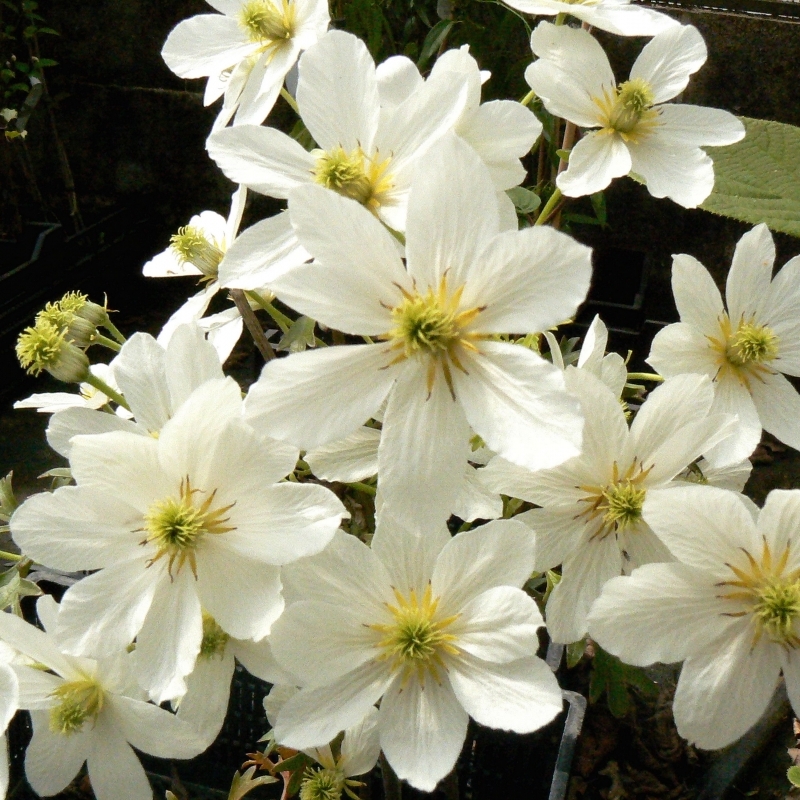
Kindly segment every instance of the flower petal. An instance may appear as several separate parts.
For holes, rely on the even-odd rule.
[[[632,170],[645,179],[648,191],[654,197],[668,197],[677,203],[687,208],[693,208],[701,204],[710,194],[714,185],[713,163],[710,157],[698,147],[678,146],[662,139],[658,131],[652,136],[629,144]]]
[[[733,114],[720,109],[681,104],[668,103],[659,107],[659,135],[665,143],[667,142],[680,146],[698,147],[703,146],[720,146],[729,145],[741,140],[744,136],[745,130],[743,125]]]
[[[572,149],[567,170],[561,173],[557,179],[557,185],[567,197],[578,197],[593,194],[607,187],[614,178],[626,175],[631,171],[632,165],[631,153],[628,147],[618,134],[604,130],[587,133]]]
[[[736,246],[726,285],[726,298],[730,317],[734,327],[742,320],[748,321],[752,317],[758,314],[765,299],[769,296],[772,271],[775,259],[775,247],[771,232],[765,224],[761,223],[743,235]]]
[[[711,378],[715,377],[719,369],[719,365],[706,337],[701,330],[697,330],[693,325],[680,322],[667,326],[655,334],[647,360],[658,372],[668,378],[679,374],[690,373],[704,374]],[[698,295],[702,290],[698,286]],[[697,314],[706,312],[698,310]]]
[[[800,449],[800,395],[786,378],[781,373],[767,373],[759,380],[751,380],[750,390],[763,428],[784,443],[796,449]]]
[[[51,796],[59,793],[72,781],[86,759],[91,747],[90,734],[84,731],[77,732],[69,737],[53,733],[49,729],[49,715],[45,712],[33,712],[30,717],[33,724],[33,736],[25,754],[25,766],[26,778],[36,793],[43,796]]]
[[[235,667],[235,660],[228,648],[223,655],[200,656],[192,672],[186,679],[187,690],[185,695],[181,698],[176,717],[192,726],[197,735],[202,737],[203,750],[212,744],[222,728],[230,699],[231,681]]]
[[[377,474],[378,468],[377,453],[381,435],[379,430],[367,427],[361,427],[348,436],[344,438],[307,452],[304,457],[316,477],[328,481],[337,481],[347,483],[361,481]]]
[[[122,793],[120,788],[124,786],[125,800],[151,800],[152,790],[144,770],[137,756],[118,731],[110,725],[102,724],[98,723],[92,734],[92,749],[87,758],[87,768],[91,785],[97,800],[119,800]]]
[[[671,284],[678,312],[682,323],[694,327],[704,335],[716,337],[720,337],[720,321],[724,312],[724,308],[720,292],[708,270],[696,259],[688,254],[673,255],[673,260]]]

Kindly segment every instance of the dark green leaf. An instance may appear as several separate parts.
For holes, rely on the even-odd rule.
[[[445,42],[455,23],[449,20],[440,20],[431,29],[425,38],[417,64],[418,70],[423,71],[432,57],[440,48]]]

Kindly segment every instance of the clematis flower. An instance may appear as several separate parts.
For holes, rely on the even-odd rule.
[[[172,417],[161,426],[157,438],[121,431],[73,438],[69,461],[76,485],[32,496],[16,510],[9,525],[20,549],[41,564],[66,571],[99,570],[69,588],[62,601],[57,634],[65,650],[76,655],[108,656],[135,640],[134,668],[137,679],[157,703],[180,696],[186,692],[185,677],[193,670],[203,639],[203,609],[212,616],[225,633],[233,638],[260,640],[283,610],[279,566],[323,548],[331,539],[345,512],[339,500],[323,486],[278,482],[295,468],[297,449],[262,438],[241,420],[241,391],[230,378],[205,381],[187,397]]]
[[[524,13],[536,16],[554,16],[560,14],[566,14],[581,20],[591,26],[615,34],[625,36],[653,36],[680,24],[663,13],[632,3],[628,0],[578,0],[574,3],[567,0],[503,0],[508,5]]]
[[[720,445],[718,459],[736,460],[749,457],[760,440],[762,427],[784,443],[800,450],[800,397],[784,375],[800,377],[800,257],[793,258],[771,279],[776,250],[767,225],[760,224],[743,236],[737,244],[726,286],[727,311],[712,277],[699,261],[686,254],[673,256],[672,287],[681,321],[663,328],[654,339],[648,361],[665,376],[692,373],[706,374],[714,380],[715,410],[736,414],[740,422],[739,436]]]
[[[302,52],[324,36],[330,22],[327,2],[323,0],[209,0],[209,4],[221,14],[201,14],[179,23],[170,34],[162,50],[162,57],[173,72],[183,78],[209,77],[203,104],[210,105],[224,94],[223,107],[215,123],[215,128],[225,126],[235,114],[234,124],[261,124],[271,111],[288,73]]]
[[[405,269],[390,233],[361,205],[317,186],[301,187],[291,195],[290,211],[300,242],[317,260],[286,273],[272,285],[277,296],[299,312],[346,333],[379,338],[377,343],[321,348],[270,362],[249,392],[245,408],[250,419],[268,434],[308,450],[346,436],[374,415],[388,397],[378,455],[380,491],[386,504],[402,517],[439,520],[449,516],[464,478],[472,428],[492,450],[533,468],[558,464],[580,451],[581,421],[576,402],[564,392],[562,372],[525,347],[495,340],[495,333],[542,331],[570,316],[586,294],[590,272],[590,250],[551,228],[502,231],[489,172],[470,148],[453,135],[424,158],[410,195]]]
[[[177,329],[168,346],[163,348],[149,334],[135,333],[123,346],[111,365],[114,381],[111,385],[120,389],[132,412],[131,419],[127,415],[111,414],[86,406],[77,406],[54,413],[47,430],[47,441],[55,451],[68,458],[70,454],[72,436],[121,431],[147,436],[157,433],[174,414],[195,388],[210,380],[222,380],[224,376],[217,353],[196,325],[184,325]]]
[[[541,616],[534,601],[519,588],[530,577],[533,561],[532,535],[522,524],[499,520],[451,538],[443,526],[417,537],[383,515],[370,549],[353,536],[339,532],[327,550],[284,570],[288,606],[271,633],[274,656],[301,681],[302,690],[283,705],[275,724],[275,740],[298,749],[319,746],[362,720],[380,698],[377,724],[381,748],[397,775],[419,789],[430,792],[453,767],[464,742],[469,715],[483,725],[525,733],[541,728],[559,712],[563,704],[556,679],[545,663],[536,656]]]
[[[608,583],[589,614],[589,634],[606,649],[631,665],[684,661],[672,707],[679,734],[703,749],[718,749],[738,739],[761,717],[775,690],[782,672],[794,713],[800,712],[800,516],[800,491],[771,491],[761,512],[742,496],[722,489],[687,486],[647,497],[643,510],[644,518],[676,558],[676,563],[647,565]]]
[[[618,85],[602,47],[587,31],[541,22],[532,34],[531,48],[539,58],[525,70],[526,80],[550,112],[585,128],[597,128],[578,141],[571,151],[568,168],[558,176],[557,185],[566,196],[577,197],[603,190],[615,178],[634,173],[643,179],[653,197],[667,197],[686,207],[696,207],[708,197],[714,185],[713,161],[700,147],[728,145],[744,138],[743,124],[726,111],[689,105],[666,103],[685,89],[691,75],[707,60],[706,46],[698,31],[692,26],[676,26],[656,35],[643,49],[632,68],[630,79]]]
[[[352,777],[369,773],[377,762],[380,752],[378,732],[378,711],[374,707],[369,709],[362,720],[345,731],[335,753],[330,743],[316,747],[305,748],[303,752],[318,763],[319,767],[307,768],[301,782],[300,794],[301,800],[340,800],[343,794],[354,800],[359,800],[353,789],[361,784]],[[299,690],[293,684],[275,685],[264,699],[264,706],[270,724],[274,724],[280,711],[288,700],[296,695]]]
[[[68,408],[87,408],[95,410],[100,409],[109,402],[109,398],[103,393],[88,383],[80,383],[79,388],[79,393],[61,392],[36,393],[24,399],[14,403],[14,409],[27,409],[32,408],[42,413],[49,413],[53,414]],[[112,369],[109,365],[98,363],[90,366],[90,371],[96,375],[114,390],[120,389],[115,382]]]
[[[702,454],[732,432],[736,421],[727,415],[710,414],[714,394],[708,378],[687,375],[667,382],[652,392],[638,412],[629,430],[619,398],[587,371],[568,368],[567,387],[579,397],[586,420],[583,453],[554,469],[531,472],[497,458],[478,474],[490,489],[542,506],[517,516],[534,529],[536,541],[536,570],[543,571],[562,564],[562,578],[550,596],[546,610],[548,630],[554,641],[568,643],[581,639],[586,634],[586,614],[607,581],[644,563],[672,560],[670,554],[642,517],[642,505],[650,495],[672,491],[673,479]]]
[[[192,758],[203,749],[191,727],[168,712],[145,701],[127,669],[128,653],[122,652],[98,661],[65,654],[52,636],[9,613],[0,616],[0,638],[36,666],[14,663],[13,668],[20,687],[20,706],[30,711],[33,735],[25,755],[25,769],[28,782],[37,793],[44,796],[58,794],[67,787],[85,761],[94,793],[98,800],[150,800],[153,791],[133,748],[163,758]],[[49,597],[42,597],[36,606],[42,618],[53,622],[58,614],[58,605]]]

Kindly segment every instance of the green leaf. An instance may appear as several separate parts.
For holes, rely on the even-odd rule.
[[[72,476],[71,469],[68,467],[61,467],[59,468],[53,468],[38,476],[40,480],[49,477],[58,478],[65,478],[71,480]]]
[[[54,60],[45,58],[38,59],[37,65],[42,68],[56,66],[58,65],[58,62]]]
[[[47,34],[51,35],[60,36],[59,32],[49,27],[43,27],[38,29],[38,34]]]
[[[595,644],[595,653],[592,665],[589,695],[591,702],[597,702],[605,692],[609,709],[614,716],[620,718],[626,716],[633,707],[628,687],[634,688],[641,694],[650,697],[658,693],[658,686],[647,677],[641,669],[625,664]]]
[[[13,471],[10,471],[4,478],[0,479],[0,517],[7,521],[16,509],[18,507],[18,503],[15,497],[12,484],[13,476]]]
[[[586,642],[585,638],[575,642],[573,642],[567,645],[566,650],[566,664],[568,669],[575,667],[581,660],[585,652],[586,646]]]
[[[19,610],[19,602],[21,597],[28,596],[39,596],[44,594],[38,585],[26,579],[22,579],[16,566],[15,566],[0,575],[0,611],[10,607],[16,612]]]
[[[293,353],[302,352],[308,348],[313,348],[315,345],[315,338],[314,331],[316,323],[312,318],[302,316],[293,322],[288,331],[281,339],[277,347],[279,351],[287,351]]]
[[[771,229],[800,237],[800,128],[788,124],[742,117],[746,130],[746,136],[742,141],[727,147],[706,148],[714,161],[715,185],[711,195],[701,206],[706,211],[754,224],[765,222]]]
[[[420,56],[417,62],[417,66],[420,71],[424,69],[428,62],[444,43],[455,23],[448,20],[440,20],[431,29],[424,40]]]
[[[791,784],[796,787],[800,787],[800,766],[795,765],[791,767],[787,770],[787,777]]]
[[[242,774],[235,772],[229,792],[228,800],[240,800],[253,789],[261,785],[279,782],[275,777],[267,776],[253,777],[257,767],[253,766]]]
[[[529,214],[535,212],[541,204],[541,199],[538,195],[531,191],[522,187],[515,187],[506,191],[509,197],[519,212],[525,214]]]

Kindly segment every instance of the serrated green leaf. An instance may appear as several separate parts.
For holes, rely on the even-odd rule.
[[[315,337],[314,333],[316,322],[312,319],[306,316],[302,316],[293,322],[286,334],[282,337],[277,347],[278,350],[293,353],[302,352],[308,348],[313,348],[315,345]]]
[[[706,148],[714,161],[715,185],[711,195],[701,206],[706,211],[754,224],[765,222],[771,229],[800,237],[800,128],[788,124],[741,117],[747,132],[743,140],[731,146]]]
[[[800,787],[800,766],[795,765],[791,767],[787,770],[787,777],[791,784],[796,787]]]
[[[541,198],[534,192],[522,187],[515,187],[506,191],[507,195],[519,212],[525,214],[529,214],[535,212],[541,204]]]

